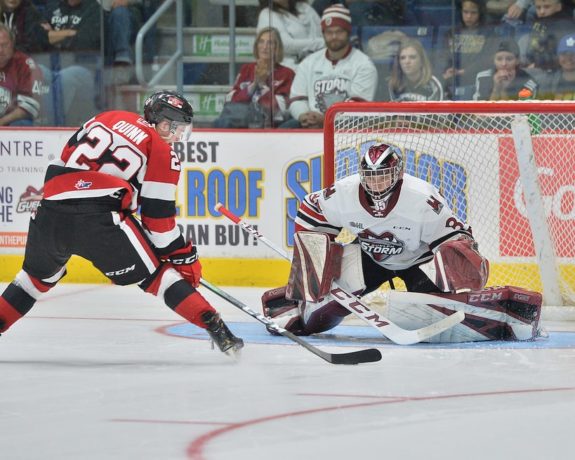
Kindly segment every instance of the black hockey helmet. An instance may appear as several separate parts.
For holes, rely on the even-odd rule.
[[[172,121],[189,124],[192,122],[193,114],[193,108],[183,96],[173,91],[161,90],[149,96],[144,103],[144,118],[151,124],[156,124],[166,119]]]
[[[191,133],[191,129],[193,116],[193,109],[189,102],[181,95],[173,91],[161,90],[149,96],[144,103],[144,117],[147,122],[155,126],[161,137],[168,142],[181,141]],[[160,130],[158,125],[164,121],[168,121],[170,126],[166,129]]]
[[[376,201],[382,200],[388,193],[392,191],[401,179],[403,175],[403,161],[400,148],[396,146],[385,143],[372,145],[361,159],[359,170],[360,178],[362,185],[368,194]]]

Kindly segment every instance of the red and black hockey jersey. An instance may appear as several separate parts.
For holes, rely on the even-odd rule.
[[[139,205],[143,225],[160,255],[169,253],[184,246],[185,242],[175,220],[176,212],[175,195],[181,167],[178,156],[158,134],[153,127],[137,114],[124,111],[110,111],[98,115],[87,122],[71,137],[62,151],[61,156],[48,167],[44,189],[44,200],[86,200],[86,203],[112,197],[121,200],[121,209],[135,211]]]

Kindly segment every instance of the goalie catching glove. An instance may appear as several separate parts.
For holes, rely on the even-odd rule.
[[[201,264],[198,257],[196,247],[190,241],[183,247],[173,252],[163,260],[171,263],[176,270],[180,273],[183,278],[187,281],[195,288],[199,286],[201,275]]]
[[[484,288],[487,282],[489,271],[489,261],[479,253],[477,243],[473,240],[467,237],[460,237],[460,238],[443,242],[435,251],[434,261],[436,272],[436,284],[441,291],[446,292],[457,292],[469,290],[480,290]]]

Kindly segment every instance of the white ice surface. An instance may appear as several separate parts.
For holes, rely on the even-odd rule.
[[[248,343],[238,364],[211,348],[208,341],[174,337],[161,332],[164,327],[182,320],[155,298],[134,287],[61,284],[45,296],[28,315],[0,337],[0,460],[132,460],[192,459],[197,460],[429,460],[568,459],[575,458],[575,349],[445,349],[381,346],[382,362],[357,366],[335,366],[325,362],[298,346]],[[208,294],[228,322],[256,322],[251,317]],[[261,289],[225,288],[258,312]],[[321,347],[332,352],[346,352],[354,347]],[[571,325],[560,324],[561,330],[575,330]]]

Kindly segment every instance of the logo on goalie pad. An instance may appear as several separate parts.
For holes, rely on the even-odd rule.
[[[481,292],[476,294],[473,293],[469,295],[469,302],[488,302],[495,301],[503,299],[503,292]],[[529,299],[528,295],[526,299],[520,299],[524,301]]]
[[[369,254],[375,261],[380,262],[392,256],[401,254],[404,250],[405,245],[403,241],[399,240],[390,232],[386,232],[381,235],[375,235],[368,231],[366,231],[359,234],[360,244],[362,250]]]

